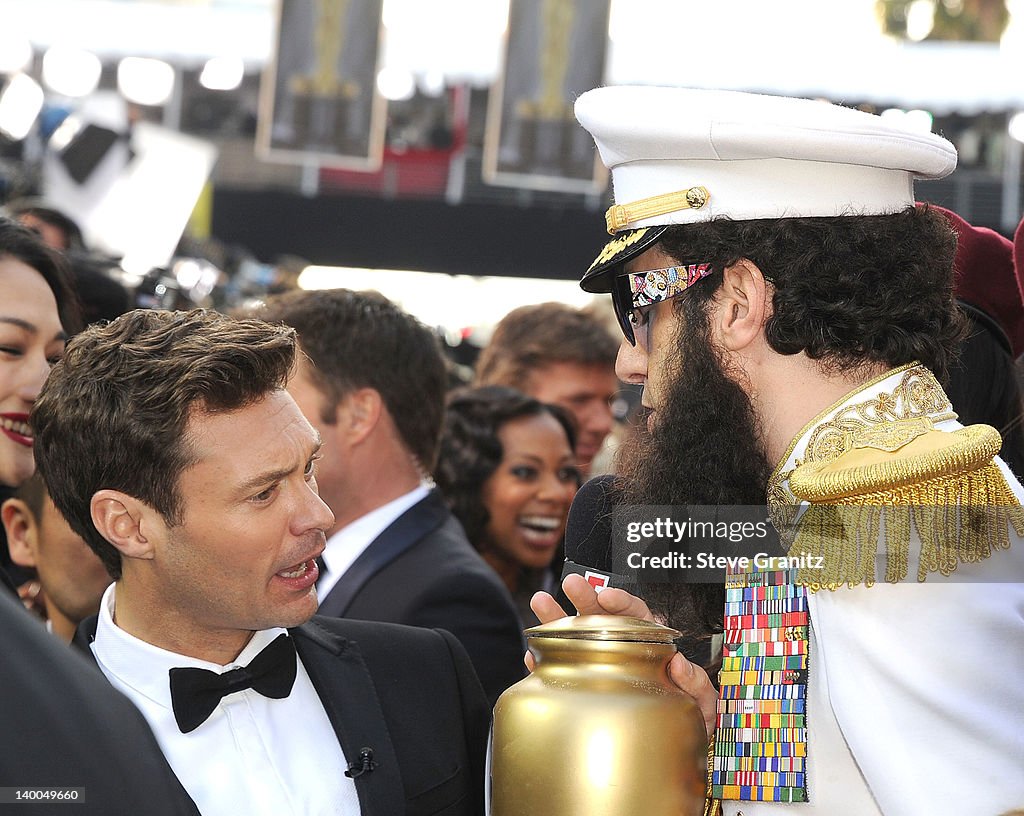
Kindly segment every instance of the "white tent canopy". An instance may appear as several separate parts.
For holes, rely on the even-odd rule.
[[[1011,0],[1009,8],[1019,10],[1000,45],[967,43],[897,43],[880,35],[872,0],[717,0],[708,4],[691,0],[613,0],[610,31],[613,41],[607,73],[608,82],[711,87],[803,96],[824,96],[840,102],[871,102],[885,106],[927,109],[934,113],[1024,110],[1024,0]],[[193,67],[211,56],[239,56],[253,69],[267,62],[274,37],[276,0],[3,0],[5,37],[21,32],[39,49],[55,44],[74,45],[107,57],[131,55],[160,57]],[[508,0],[385,0],[385,66],[407,70],[417,76],[441,73],[450,80],[486,85],[497,75]]]
[[[964,43],[930,43],[902,44],[880,41],[870,51],[852,50],[836,43],[828,54],[814,53],[790,54],[787,61],[772,61],[764,55],[745,55],[744,59],[697,65],[682,72],[667,65],[656,71],[632,65],[613,65],[610,79],[617,84],[630,82],[668,84],[690,87],[741,90],[802,97],[822,97],[846,104],[871,103],[881,107],[927,110],[936,115],[955,113],[971,115],[987,112],[1024,110],[1024,54],[1012,55],[992,44]]]

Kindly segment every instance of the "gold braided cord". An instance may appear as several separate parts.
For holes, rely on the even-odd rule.
[[[700,186],[650,197],[625,204],[614,205],[606,211],[606,224],[608,232],[613,235],[620,229],[630,223],[680,210],[703,208],[711,196],[705,187]]]
[[[800,520],[792,552],[823,558],[823,569],[800,568],[797,580],[813,591],[874,583],[878,543],[884,535],[886,558],[885,581],[893,583],[907,579],[912,532],[916,531],[920,544],[917,580],[922,583],[931,574],[951,575],[961,563],[976,563],[1010,547],[1009,527],[1024,537],[1024,511],[996,463],[991,461],[971,471],[938,476],[929,480],[840,498],[828,504],[812,504]]]

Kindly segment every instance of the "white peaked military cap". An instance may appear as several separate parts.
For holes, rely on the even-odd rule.
[[[667,225],[696,223],[723,217],[738,220],[891,214],[914,205],[913,179],[938,179],[955,170],[956,152],[952,144],[940,136],[909,129],[899,122],[826,102],[737,92],[644,86],[610,86],[588,91],[579,97],[574,108],[579,122],[592,134],[603,162],[611,171],[615,202],[607,214],[608,231],[614,236],[584,276],[580,286],[591,292],[609,292],[617,267],[654,243]]]

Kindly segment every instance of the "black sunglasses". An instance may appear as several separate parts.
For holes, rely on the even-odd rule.
[[[611,292],[613,307],[617,322],[630,346],[636,346],[635,328],[646,324],[646,315],[642,310],[646,307],[684,294],[687,289],[715,271],[709,263],[698,263],[617,275],[614,279]],[[634,281],[639,279],[649,283],[654,274],[655,293],[651,293],[646,286],[634,286]]]

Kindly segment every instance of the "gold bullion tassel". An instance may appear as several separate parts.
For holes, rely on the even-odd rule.
[[[720,800],[709,799],[706,800],[702,816],[721,816],[722,811],[721,809],[722,805]]]
[[[976,563],[1010,546],[1009,527],[1024,537],[1024,511],[994,459],[1002,444],[999,432],[987,425],[975,425],[950,433],[936,431],[916,420],[884,423],[855,435],[851,449],[830,462],[807,463],[797,468],[790,477],[790,488],[795,496],[811,503],[797,523],[791,555],[805,554],[821,561],[807,559],[809,566],[800,568],[798,580],[812,590],[874,584],[879,542],[885,542],[885,581],[894,583],[907,578],[912,533],[916,531],[920,544],[917,579],[924,582],[929,574],[951,575],[961,563]]]

